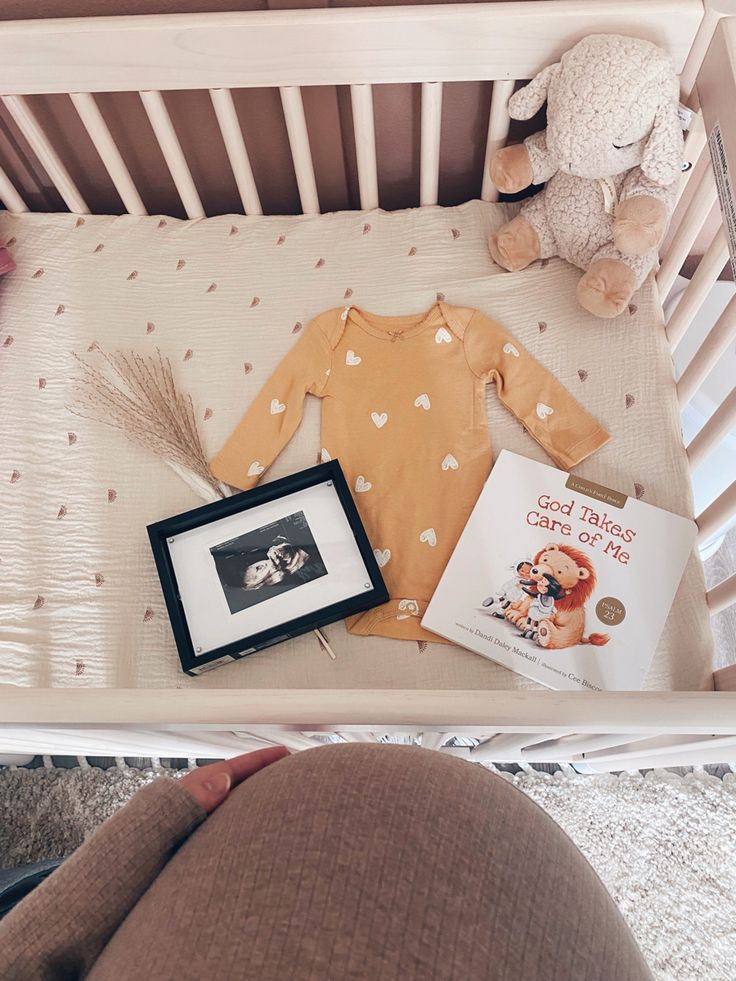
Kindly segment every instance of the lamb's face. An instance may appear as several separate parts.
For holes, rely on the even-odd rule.
[[[616,176],[640,164],[643,175],[657,185],[670,188],[678,178],[682,163],[683,140],[677,112],[678,81],[666,52],[648,41],[617,35],[591,35],[580,41],[556,63],[544,67],[528,84],[517,91],[509,100],[509,113],[512,119],[529,119],[548,101],[545,170],[556,163],[558,170],[589,179]]]
[[[549,119],[547,130],[547,148],[559,162],[559,170],[584,178],[610,177],[624,172],[641,163],[646,142],[652,127],[655,106],[647,114],[645,97],[627,107],[624,111],[601,111],[597,108],[606,94],[610,97],[610,92],[600,84],[566,83],[564,76],[559,83],[551,86],[549,96]]]
[[[669,60],[655,46],[641,40],[602,35],[596,35],[585,39],[564,55],[550,81],[548,95],[547,148],[558,161],[560,170],[577,176],[593,179],[618,175],[642,163],[658,110],[665,95],[672,99],[674,78]]]

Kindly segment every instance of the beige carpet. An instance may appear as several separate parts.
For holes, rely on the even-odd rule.
[[[658,980],[667,981],[733,981],[736,948],[736,775],[729,773],[722,779],[699,772],[678,776],[662,770],[634,776],[552,774],[530,771],[507,777],[541,805],[562,826],[593,864],[630,924]],[[132,769],[0,769],[0,867],[69,854],[103,820],[156,774]]]

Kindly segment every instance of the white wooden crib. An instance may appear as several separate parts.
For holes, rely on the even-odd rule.
[[[95,18],[6,23],[0,26],[4,54],[0,69],[1,99],[72,214],[88,215],[87,205],[26,96],[57,92],[70,97],[129,215],[146,215],[144,204],[94,97],[99,92],[138,91],[188,218],[205,217],[200,197],[166,107],[165,90],[208,89],[246,215],[262,215],[261,203],[231,95],[232,88],[279,87],[303,213],[318,214],[320,207],[301,94],[302,85],[350,85],[361,207],[366,211],[380,206],[371,86],[400,82],[421,83],[421,206],[437,204],[443,81],[493,80],[482,193],[483,201],[497,200],[486,166],[491,154],[505,142],[510,124],[505,106],[517,80],[529,78],[580,38],[592,32],[628,33],[651,39],[668,49],[681,73],[682,99],[694,111],[686,142],[686,156],[698,185],[671,235],[656,281],[663,302],[718,197],[724,218],[666,328],[672,350],[678,346],[729,257],[736,262],[736,205],[732,196],[736,162],[736,1],[702,0],[535,0],[489,4]],[[385,733],[421,734],[421,744],[476,760],[581,761],[601,770],[736,760],[736,665],[713,674],[713,691],[577,694],[542,691],[303,689],[0,688],[0,752],[204,756],[230,754],[259,741],[281,741],[295,749],[314,745],[313,734],[338,733],[351,740],[373,740]],[[685,407],[724,351],[736,341],[736,301],[734,297],[695,355],[676,386],[680,403]],[[736,423],[736,387],[686,449],[692,470],[701,464]],[[736,483],[732,485],[697,517],[700,541],[707,540],[736,513]],[[736,602],[736,572],[706,595],[712,615]],[[0,198],[9,212],[23,214],[28,207],[13,183],[0,169]],[[467,747],[444,745],[457,735],[469,737]],[[709,137],[716,165],[709,162]]]

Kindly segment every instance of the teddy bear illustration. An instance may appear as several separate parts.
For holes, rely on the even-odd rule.
[[[554,64],[548,66],[509,99],[509,114],[513,119],[528,120],[547,102],[547,127],[517,144],[501,148],[491,157],[490,172],[497,189],[508,194],[546,182],[544,190],[524,202],[518,215],[491,235],[488,244],[494,261],[508,271],[519,271],[538,259],[559,256],[585,271],[576,288],[580,306],[600,318],[613,318],[625,310],[633,294],[657,263],[657,253],[674,206],[684,147],[678,115],[679,84],[671,61],[665,51],[648,41],[623,36],[597,34],[582,39]]]
[[[502,585],[500,591],[485,598],[482,602],[482,606],[488,615],[503,619],[508,608],[514,603],[519,603],[524,600],[525,594],[523,589],[524,585],[531,586],[529,576],[532,565],[530,560],[526,559],[519,562],[514,566],[515,575]]]
[[[580,550],[566,544],[550,543],[535,556],[529,577],[536,584],[549,575],[560,585],[560,595],[554,600],[555,612],[538,623],[536,643],[547,649],[558,650],[581,644],[605,645],[610,639],[607,634],[593,633],[585,636],[585,605],[594,591],[596,583],[595,571],[587,555]],[[530,611],[534,597],[530,594],[517,608],[509,607],[505,615],[507,619],[518,627],[529,619]]]

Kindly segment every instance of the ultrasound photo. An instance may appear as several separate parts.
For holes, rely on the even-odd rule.
[[[326,575],[327,571],[303,511],[298,511],[269,524],[212,547],[210,551],[213,557],[220,582],[231,613],[234,614]]]

